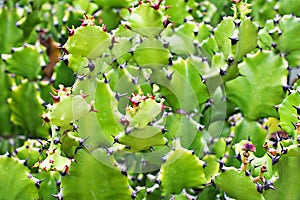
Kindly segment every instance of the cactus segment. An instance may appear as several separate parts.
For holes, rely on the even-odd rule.
[[[248,120],[244,118],[237,123],[235,127],[233,127],[234,131],[234,136],[233,140],[236,144],[237,143],[243,140],[247,140],[249,137],[251,140],[251,141],[257,148],[256,152],[253,153],[258,157],[260,157],[264,155],[265,154],[265,150],[263,147],[265,140],[265,139],[267,135],[267,131],[261,127],[261,124],[257,123],[258,122]]]
[[[123,132],[123,128],[120,122],[118,121],[122,118],[118,110],[118,103],[114,96],[114,95],[109,85],[102,80],[100,81],[99,81],[96,87],[95,104],[95,109],[99,110],[99,113],[97,113],[97,117],[99,125],[103,132],[103,134],[113,142],[113,138],[110,136],[113,135],[115,136]]]
[[[208,92],[206,86],[202,81],[202,79],[199,74],[196,67],[192,63],[188,63],[188,62],[180,58],[169,68],[169,72],[161,71],[153,71],[151,78],[151,81],[157,83],[161,88],[161,92],[166,98],[166,102],[175,110],[182,109],[189,113],[195,111],[193,110],[206,101],[209,97]],[[166,74],[166,76],[161,76],[162,72]],[[168,73],[172,74],[168,77]],[[187,103],[186,99],[190,99]]]
[[[39,52],[37,48],[31,45],[26,45],[25,47],[13,48],[13,53],[10,55],[2,55],[2,59],[6,60],[7,65],[6,67],[8,71],[17,75],[19,75],[32,80],[36,80],[41,72],[42,66],[45,62],[42,56]]]
[[[163,5],[171,7],[167,9],[165,13],[165,14],[170,16],[169,20],[173,22],[176,25],[183,24],[184,20],[185,17],[189,14],[187,11],[186,4],[184,0],[166,0],[165,4]],[[178,14],[179,12],[180,14],[180,15]]]
[[[179,140],[174,140],[175,149],[167,154],[166,160],[162,165],[161,169],[159,173],[159,180],[161,180],[161,184],[163,188],[163,192],[166,194],[177,194],[181,192],[185,188],[198,188],[207,181],[206,180],[204,172],[203,167],[204,162],[194,155],[189,151],[181,147]]]
[[[126,110],[126,114],[129,118],[130,124],[131,127],[144,128],[158,116],[161,112],[163,108],[163,104],[157,103],[154,99],[141,96],[137,94],[138,95],[135,95],[131,98],[134,103],[138,102],[138,105],[128,106]],[[146,98],[148,99],[143,99]]]
[[[0,130],[0,135],[4,135],[11,132],[12,130],[12,126],[10,122],[10,114],[11,112],[8,104],[7,103],[7,98],[9,98],[10,94],[9,88],[11,87],[11,82],[10,82],[8,74],[7,75],[4,71],[4,64],[1,60],[0,63],[0,89],[1,93],[0,100],[0,119],[1,123]],[[1,149],[0,151],[1,153]]]
[[[286,15],[281,18],[278,25],[281,31],[281,34],[276,43],[280,51],[285,54],[286,58],[288,61],[290,66],[299,66],[300,62],[299,60],[300,56],[300,40],[297,36],[300,30],[300,19],[293,16]],[[292,40],[290,39],[293,38]]]
[[[130,132],[127,134],[121,134],[117,136],[116,137],[117,142],[124,145],[129,146],[131,151],[137,152],[143,150],[147,150],[151,147],[158,146],[162,146],[168,143],[161,131],[161,129],[151,126],[149,126],[144,128],[139,129],[135,129]]]
[[[64,199],[118,199],[131,200],[131,192],[129,188],[128,179],[121,173],[120,168],[114,167],[112,159],[107,160],[107,155],[105,150],[98,149],[92,155],[85,150],[81,150],[76,154],[75,158],[76,162],[72,163],[69,171],[70,175],[62,177],[62,191]],[[101,160],[95,159],[97,158]]]
[[[133,2],[133,0],[117,0],[113,1],[107,0],[95,0],[94,2],[101,7],[106,9],[117,8],[121,8],[128,7],[131,5],[129,4]]]
[[[290,134],[288,135],[296,136],[295,133],[295,125],[299,120],[297,117],[299,116],[299,112],[297,109],[300,105],[300,96],[299,91],[295,91],[284,99],[282,103],[278,106],[278,110],[280,119],[280,127],[288,133]]]
[[[226,58],[230,55],[232,46],[231,43],[231,38],[235,38],[237,39],[234,30],[235,32],[235,26],[234,21],[232,17],[225,17],[221,22],[215,29],[214,32],[214,36],[216,41],[218,45],[220,50],[224,53],[224,57],[226,57]]]
[[[253,183],[250,177],[245,175],[243,171],[239,171],[235,169],[229,169],[224,172],[219,174],[214,180],[215,185],[219,188],[223,190],[229,197],[234,198],[240,198],[246,200],[263,200],[264,198],[257,190],[256,185],[257,184]]]
[[[298,17],[300,17],[299,12],[298,14],[298,10],[300,7],[300,2],[296,0],[282,0],[278,2],[278,7],[279,13],[283,15],[287,15],[291,13],[295,14]]]
[[[163,66],[167,66],[169,62],[169,53],[168,49],[164,48],[163,44],[158,40],[154,39],[149,39],[145,40],[137,46],[133,56],[138,65],[142,67],[150,67],[155,69],[155,68]]]
[[[44,119],[47,118],[50,120],[50,123],[59,127],[69,129],[67,128],[71,126],[70,123],[72,123],[84,116],[90,112],[92,107],[91,105],[87,103],[84,97],[80,95],[75,95],[73,96],[67,93],[65,94],[60,94],[59,92],[57,98],[59,98],[59,102],[55,103],[54,104],[53,106],[49,108],[49,112],[44,116],[43,115]],[[60,89],[63,90],[65,89]]]
[[[241,23],[238,29],[239,29],[238,40],[239,40],[237,44],[236,51],[235,59],[238,61],[242,60],[242,59],[245,55],[253,50],[257,47],[257,42],[258,30],[256,26],[250,19],[246,18]]]
[[[276,190],[271,190],[265,191],[264,195],[266,200],[272,199],[277,200],[285,198],[290,199],[296,199],[300,198],[300,197],[299,193],[295,190],[297,190],[298,181],[296,181],[300,178],[298,173],[295,173],[295,169],[296,171],[299,169],[300,165],[300,154],[299,147],[294,146],[289,149],[286,155],[283,155],[278,163],[278,167],[277,165],[279,179],[273,183]]]
[[[60,189],[61,175],[57,172],[54,171],[46,172],[43,171],[33,175],[35,176],[35,177],[42,181],[39,186],[39,191],[38,189],[39,195],[39,199],[48,200],[55,200],[55,197],[53,197],[53,194],[56,194],[59,189]]]
[[[27,167],[32,168],[36,162],[38,162],[41,157],[42,145],[36,140],[28,140],[26,141],[25,141],[23,146],[20,147],[15,150],[17,157],[22,160],[26,160],[26,166],[29,166]]]
[[[226,82],[225,86],[228,99],[234,102],[248,119],[256,119],[270,116],[277,117],[278,114],[274,106],[278,104],[283,100],[284,94],[282,87],[282,85],[286,85],[287,67],[287,63],[283,58],[268,51],[262,51],[247,57],[240,65],[240,72],[241,76],[231,81]],[[257,84],[261,87],[252,87]]]
[[[27,200],[27,199],[38,200],[38,191],[35,185],[37,183],[34,181],[38,179],[33,178],[31,174],[28,173],[29,170],[24,166],[17,160],[3,155],[4,156],[0,156],[0,174],[1,178],[0,187],[0,194],[1,198]]]
[[[131,30],[149,38],[154,38],[154,37],[159,35],[163,29],[164,28],[163,23],[163,19],[162,14],[160,11],[150,7],[150,6],[145,4],[140,6],[136,8],[131,11],[131,14],[128,20],[128,24]]]
[[[64,46],[68,52],[69,53],[74,55],[72,56],[81,56],[86,57],[92,59],[94,59],[100,56],[104,51],[106,49],[110,46],[111,42],[111,40],[109,34],[103,31],[101,27],[91,24],[90,24],[86,26],[81,26],[75,29],[73,35],[69,36],[69,38],[67,42]],[[78,60],[82,60],[79,58],[75,59]]]
[[[12,113],[10,118],[13,123],[20,126],[25,130],[27,134],[33,137],[37,137],[46,138],[48,137],[48,127],[42,125],[43,121],[40,117],[44,109],[39,100],[40,99],[39,94],[36,90],[34,83],[29,81],[25,81],[16,87],[14,87],[11,93],[11,97],[8,101],[8,103]]]
[[[8,6],[3,6],[0,11],[0,20],[1,18],[0,28],[1,32],[0,33],[0,42],[1,40],[0,47],[0,53],[8,53],[10,52],[12,47],[14,46],[18,46],[23,34],[22,30],[16,27],[15,25],[19,18],[18,14],[16,9],[12,9],[7,7]],[[6,37],[9,36],[11,37]]]

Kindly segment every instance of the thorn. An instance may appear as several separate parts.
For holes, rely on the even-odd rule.
[[[56,146],[58,143],[62,143],[61,142],[59,137],[56,137],[53,141],[53,142]]]
[[[56,186],[59,187],[60,187],[61,183],[61,181],[59,180],[56,181]]]
[[[43,180],[37,180],[35,183],[36,188],[37,186],[37,189],[39,189],[41,184],[45,179],[41,179]]]
[[[297,114],[300,115],[300,106],[297,106],[293,105],[293,107],[297,110]]]
[[[99,111],[95,109],[93,105],[92,104],[89,112],[94,112],[98,113]]]
[[[168,19],[167,19],[163,21],[163,25],[165,29],[170,23],[173,23]]]
[[[106,76],[107,75],[103,74],[104,82],[106,84],[110,83],[109,82],[109,81]]]
[[[167,132],[169,132],[164,126],[161,130],[163,134]]]
[[[27,157],[23,163],[23,164],[26,168],[28,166],[28,162],[29,158]]]
[[[229,38],[231,41],[231,45],[233,45],[237,44],[238,40],[239,42],[238,38]]]
[[[118,101],[120,101],[121,98],[127,95],[127,93],[121,94],[117,93],[116,92],[115,97],[117,100]]]
[[[232,64],[234,62],[234,58],[232,57],[228,57],[228,58],[227,60],[228,64]]]
[[[102,26],[102,30],[105,32],[107,32],[107,27],[104,23]]]
[[[114,140],[113,144],[118,143],[118,137],[116,136],[110,135],[112,136]]]
[[[128,176],[128,174],[125,170],[121,170],[121,172],[124,176]]]
[[[55,195],[53,194],[50,195],[57,199],[59,200],[63,200],[63,197],[61,192]]]
[[[70,36],[74,35],[75,32],[74,27],[73,25],[71,30],[67,25],[66,27],[68,31],[68,36]]]
[[[170,72],[167,72],[166,76],[168,80],[170,80],[171,82],[172,78],[172,77],[174,73],[174,71]]]
[[[131,80],[133,84],[137,85],[138,83],[138,81],[139,77],[134,77],[136,78],[132,78],[132,80]]]
[[[264,192],[263,191],[263,186],[261,184],[257,183],[256,182],[257,191],[260,193]]]
[[[220,74],[222,76],[226,75],[227,71],[226,73],[226,70],[220,69],[219,75]]]
[[[131,198],[134,199],[138,196],[137,195],[135,191],[132,191]]]
[[[287,85],[283,85],[282,87],[284,91],[284,92],[288,92],[290,94],[291,93],[290,88],[291,90],[291,87]]]
[[[51,96],[53,100],[54,105],[55,104],[60,102],[60,96],[56,96],[54,95],[50,92],[49,93]]]

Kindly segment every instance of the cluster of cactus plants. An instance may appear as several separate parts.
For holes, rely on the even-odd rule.
[[[175,0],[57,1],[24,1],[0,1],[0,52],[1,56],[0,67],[0,176],[0,199],[300,199],[297,191],[300,162],[300,80],[292,75],[300,63],[300,50],[298,33],[300,29],[299,3],[283,0],[221,1]]]

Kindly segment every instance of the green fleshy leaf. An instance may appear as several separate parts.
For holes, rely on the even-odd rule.
[[[49,119],[51,124],[61,127],[65,128],[70,127],[70,123],[72,123],[89,113],[91,109],[91,105],[87,103],[85,99],[80,95],[76,95],[74,96],[67,96],[60,100],[58,103],[54,104],[52,110],[47,113],[47,115]]]
[[[47,126],[42,126],[43,122],[42,118],[40,117],[43,113],[44,109],[39,100],[39,94],[36,89],[33,82],[26,81],[13,89],[11,93],[11,97],[8,102],[10,108],[12,112],[11,117],[11,121],[15,124],[21,126],[26,132],[29,136],[33,137],[37,137],[48,138],[48,130]]]
[[[296,200],[300,198],[300,195],[298,190],[299,186],[299,184],[300,174],[296,172],[298,172],[300,165],[300,154],[299,147],[293,146],[295,147],[293,147],[289,149],[287,154],[281,157],[277,167],[278,171],[279,179],[274,183],[275,191],[273,190],[269,190],[265,191],[264,195],[266,200],[279,200],[283,199]]]
[[[94,2],[101,7],[106,8],[110,8],[108,9],[115,8],[129,7],[129,6],[132,1],[133,0],[113,0],[115,1],[107,0],[95,0]]]
[[[279,3],[278,9],[280,13],[280,14],[285,15],[291,14],[292,13],[299,17],[300,16],[298,10],[299,12],[300,6],[300,2],[297,0],[281,0],[277,3]]]
[[[21,160],[26,160],[27,158],[27,166],[30,168],[32,168],[37,161],[38,163],[38,161],[40,157],[41,145],[38,141],[34,140],[28,140],[26,141],[25,141],[23,146],[18,148],[15,150],[17,157]]]
[[[114,96],[114,95],[108,83],[104,83],[104,81],[99,81],[96,88],[95,103],[95,107],[98,111],[97,116],[98,122],[105,136],[112,141],[113,141],[112,135],[116,136],[124,131],[122,126],[120,122],[118,121],[122,118],[118,110],[118,103]]]
[[[159,173],[159,180],[161,180],[161,185],[165,194],[177,194],[181,192],[185,188],[198,188],[207,181],[206,180],[203,168],[203,161],[199,160],[199,158],[194,155],[189,151],[185,149],[180,146],[179,142],[181,141],[177,140],[175,146],[175,150],[171,151],[166,157],[166,161],[162,165],[161,169]]]
[[[74,84],[75,78],[73,71],[77,71],[73,69],[72,70],[66,66],[64,62],[60,62],[55,66],[54,70],[56,75],[55,78],[54,88],[58,88],[58,85],[62,84],[63,85],[66,87],[70,87]],[[70,63],[70,59],[69,62],[69,66],[73,66]],[[87,64],[85,65],[86,67],[87,65]],[[83,66],[85,66],[84,65],[80,65]],[[48,94],[49,96],[49,93]]]
[[[7,59],[5,58],[4,58],[7,64],[7,66],[6,67],[8,71],[17,75],[23,76],[26,78],[33,79],[37,79],[41,71],[41,63],[44,62],[43,59],[42,55],[41,55],[36,47],[29,45],[25,46],[27,47],[14,48],[14,52],[13,52],[10,57],[10,54]],[[4,55],[2,55],[3,59]]]
[[[147,5],[142,5],[137,8],[133,10],[128,21],[130,27],[133,31],[145,36],[148,37],[152,38],[158,35],[163,29],[163,19],[161,13]]]
[[[117,40],[117,43],[114,43],[113,48],[111,50],[112,57],[118,60],[120,64],[122,64],[127,60],[132,57],[130,53],[129,53],[132,47],[132,43],[128,40],[128,38],[123,37],[119,37],[114,40]]]
[[[131,150],[136,151],[146,150],[154,146],[160,146],[164,145],[168,142],[167,141],[161,131],[161,129],[151,126],[149,126],[142,129],[135,129],[129,133],[127,134],[122,134],[117,136],[118,143],[123,144],[129,147],[130,147]]]
[[[198,32],[197,37],[196,37],[199,42],[201,42],[206,39],[208,38],[211,33],[212,27],[209,25],[202,23],[200,23],[198,27]]]
[[[15,159],[4,156],[0,156],[0,175],[1,179],[0,184],[0,195],[1,199],[11,199],[26,200],[30,199],[35,200],[39,199],[38,196],[38,191],[35,185],[35,180],[29,178],[28,176],[32,176],[28,173],[29,170]]]
[[[289,65],[294,66],[298,66],[299,64],[300,44],[300,40],[298,36],[298,34],[300,30],[300,19],[290,15],[288,16],[283,16],[278,25],[282,33],[281,34],[279,38],[277,43],[278,49],[282,52],[286,54],[286,57],[289,62]]]
[[[217,142],[214,145],[212,149],[213,153],[215,154],[217,158],[221,158],[225,156],[224,155],[226,152],[226,142],[224,138],[219,138]]]
[[[257,46],[257,38],[258,32],[257,28],[253,22],[250,19],[246,18],[241,23],[239,27],[238,41],[236,49],[236,54],[235,56],[237,61],[238,61],[242,60],[243,56],[255,49]]]
[[[139,66],[144,67],[149,67],[154,68],[162,66],[166,66],[169,62],[169,53],[168,49],[165,48],[159,40],[153,39],[149,39],[144,41],[137,46],[133,56]]]
[[[283,100],[284,94],[282,87],[282,85],[286,85],[287,73],[288,75],[287,64],[283,58],[268,51],[262,51],[250,56],[248,56],[240,66],[240,76],[233,80],[226,82],[225,86],[228,99],[234,102],[248,119],[256,119],[270,116],[277,117],[278,115],[274,106],[278,104]]]
[[[16,27],[16,23],[19,19],[16,8],[11,10],[5,6],[4,5],[0,11],[0,17],[1,21],[0,26],[0,42],[1,40],[0,47],[0,53],[8,53],[10,52],[12,47],[14,46],[18,46],[18,42],[21,40],[22,36],[22,30]]]
[[[178,114],[175,114],[171,115],[171,114],[167,116],[166,127],[166,129],[169,131],[165,133],[165,137],[166,137],[171,140],[174,138],[180,138],[180,140],[181,146],[187,149],[193,150],[197,156],[202,152],[203,145],[201,141],[202,136],[203,134],[199,131],[199,127],[188,118],[187,116]],[[194,119],[199,121],[199,118]]]
[[[235,27],[234,21],[232,17],[225,17],[221,22],[216,28],[214,31],[214,33],[215,39],[218,45],[220,50],[224,53],[224,57],[226,57],[226,58],[230,55],[231,51],[231,42],[230,38],[232,38],[234,33]]]
[[[170,72],[174,72],[171,76],[171,80],[167,79],[166,75],[162,77],[162,73],[166,73],[163,71],[153,71],[151,78],[151,81],[161,86],[161,92],[166,98],[166,102],[171,105],[174,110],[181,109],[185,110],[187,112],[191,112],[201,104],[205,102],[209,97],[208,91],[205,84],[203,84],[201,77],[198,72],[196,68],[192,64],[182,59],[178,59],[170,68]],[[186,101],[187,98],[190,101]]]
[[[76,163],[74,162],[71,164],[69,172],[71,174],[62,178],[62,182],[63,194],[64,199],[118,199],[131,200],[131,192],[129,188],[128,179],[121,173],[120,169],[114,167],[114,163],[112,158],[107,158],[107,154],[105,150],[98,149],[91,154],[84,150],[80,150],[75,157]]]
[[[23,30],[23,34],[24,38],[28,38],[29,37],[31,32],[33,31],[35,26],[40,23],[42,22],[42,16],[41,18],[42,12],[39,11],[41,10],[34,10],[33,12],[29,12],[23,19],[19,20],[23,22],[19,23],[18,22],[19,28]]]
[[[189,14],[187,11],[186,6],[186,2],[183,0],[166,0],[165,4],[163,5],[171,7],[166,10],[166,15],[170,16],[170,21],[174,22],[176,25],[183,24],[185,17]],[[179,13],[181,14],[178,14]]]
[[[72,72],[76,72],[78,71],[84,67],[88,66],[88,60],[87,58],[80,55],[76,55],[75,53],[75,55],[71,54],[70,56],[69,54],[68,61],[68,66],[74,71]]]
[[[5,135],[10,134],[12,130],[12,126],[10,122],[10,114],[11,112],[9,107],[7,103],[7,98],[9,98],[10,94],[10,90],[11,85],[8,74],[4,72],[4,65],[2,61],[0,61],[0,89],[1,93],[0,98],[0,119],[1,123],[0,130],[0,135]]]
[[[294,125],[298,121],[297,117],[299,114],[297,113],[297,109],[294,107],[299,107],[300,105],[300,95],[299,91],[295,91],[297,92],[294,92],[285,98],[281,104],[279,105],[278,110],[280,118],[280,124],[281,128],[291,135],[294,135],[295,128]]]
[[[101,27],[97,26],[87,25],[89,26],[83,26],[79,27],[74,30],[75,31],[74,35],[70,36],[67,42],[64,46],[68,51],[71,54],[79,55],[92,59],[99,57],[104,51],[106,49],[110,46],[111,42],[111,40],[109,34],[103,31]]]
[[[247,140],[250,136],[251,141],[256,147],[256,151],[254,154],[259,157],[263,156],[265,153],[266,152],[264,148],[263,147],[264,142],[265,144],[265,140],[267,133],[267,131],[261,127],[263,126],[257,122],[248,120],[243,118],[236,126],[234,129],[234,137],[233,141],[236,143],[240,142],[242,140]]]
[[[253,183],[250,177],[245,175],[244,171],[240,171],[240,172],[235,169],[229,169],[224,172],[219,174],[215,179],[214,182],[218,188],[222,189],[229,196],[236,199],[251,200],[262,200],[264,199],[262,195],[257,191],[255,182]]]
[[[144,128],[160,114],[162,109],[162,105],[154,100],[150,98],[146,100],[141,102],[136,111],[133,107],[133,110],[129,109],[127,109],[127,115],[130,116],[130,126],[140,128]]]
[[[195,23],[191,22],[186,22],[188,23],[183,24],[177,28],[176,28],[174,32],[171,28],[166,30],[162,33],[162,37],[164,41],[168,44],[168,48],[169,48],[171,52],[182,56],[187,57],[192,54],[195,53],[196,48],[195,50],[194,40],[195,36],[194,35]]]
[[[220,167],[220,162],[219,164],[218,159],[220,158],[215,155],[206,155],[202,160],[206,163],[206,167],[204,168],[205,176],[207,180],[211,180],[219,171]]]
[[[34,175],[37,178],[41,180],[43,180],[40,185],[39,192],[39,199],[48,200],[55,200],[56,198],[51,195],[58,193],[57,192],[58,190],[57,181],[60,181],[61,176],[59,173],[59,172],[54,171],[46,172],[42,171]]]

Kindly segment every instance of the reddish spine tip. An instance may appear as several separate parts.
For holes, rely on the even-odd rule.
[[[49,93],[51,96],[53,100],[54,105],[55,104],[60,102],[60,96],[56,96],[54,95],[50,92]]]
[[[105,32],[107,32],[107,26],[104,24],[103,23],[102,30]]]
[[[68,36],[70,36],[74,35],[75,31],[73,27],[72,28],[71,30],[68,26],[66,26],[68,31]]]
[[[91,105],[90,112],[94,112],[98,113],[99,111],[94,108],[95,107]]]

